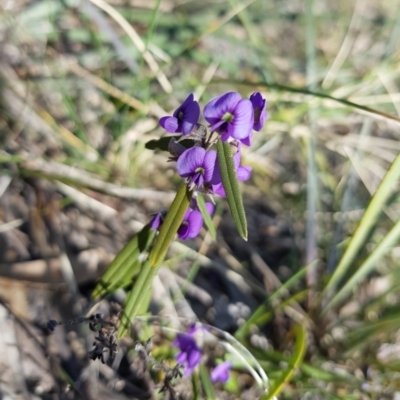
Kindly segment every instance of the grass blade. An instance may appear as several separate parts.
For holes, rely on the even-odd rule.
[[[381,213],[383,208],[388,200],[400,177],[400,153],[394,161],[382,180],[377,190],[371,200],[366,210],[341,259],[332,276],[324,290],[325,295],[331,294],[334,289],[347,272],[358,253],[361,247],[364,243],[369,233],[376,223]]]
[[[306,348],[306,332],[302,325],[296,325],[294,331],[295,329],[295,348],[292,356],[289,362],[289,366],[273,384],[270,388],[268,394],[264,395],[260,400],[271,400],[281,393],[283,389],[285,384],[289,382],[294,372],[301,364],[305,354]]]
[[[219,140],[217,144],[218,161],[223,184],[226,194],[229,207],[236,227],[241,237],[247,241],[247,223],[241,195],[235,168],[230,144]]]
[[[149,255],[150,265],[153,267],[162,262],[170,245],[174,238],[183,220],[185,214],[189,206],[193,193],[186,184],[183,184],[177,193],[169,209],[153,248]]]
[[[338,303],[346,297],[350,293],[352,289],[360,283],[362,279],[366,276],[372,271],[379,261],[389,250],[393,248],[395,244],[399,241],[400,237],[400,219],[386,235],[379,244],[369,256],[362,264],[359,268],[344,285],[338,291],[332,299],[328,305],[328,307],[332,307]]]
[[[207,400],[216,400],[216,398],[213,386],[208,372],[204,365],[200,365],[200,377],[201,381]]]

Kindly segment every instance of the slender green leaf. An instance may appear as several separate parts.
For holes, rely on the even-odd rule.
[[[247,223],[238,181],[237,177],[230,144],[219,140],[217,144],[218,161],[223,185],[225,190],[229,207],[236,227],[241,237],[247,241]]]
[[[146,297],[151,288],[153,280],[159,269],[152,267],[148,260],[143,265],[137,280],[128,295],[125,303],[118,332],[118,337],[120,338],[124,336],[129,330],[132,321],[138,314],[140,310],[142,302]]]
[[[145,225],[142,230],[131,239],[117,255],[101,277],[92,294],[95,299],[99,297],[112,292],[122,286],[125,282],[133,277],[140,265],[138,258],[140,253],[146,250],[153,240],[154,239],[155,231],[150,229],[149,225]]]
[[[393,190],[397,184],[400,177],[400,153],[394,161],[382,180],[377,190],[373,196],[369,204],[340,261],[324,290],[324,295],[332,296],[332,292],[340,281],[348,271],[370,232],[376,223],[381,213]],[[328,310],[327,306],[324,310]]]
[[[209,232],[214,240],[216,240],[216,232],[215,227],[212,221],[212,219],[210,215],[207,211],[204,199],[200,193],[196,198],[198,207],[202,215]]]
[[[185,214],[189,206],[193,192],[189,190],[188,186],[184,183],[178,191],[169,209],[165,219],[162,225],[158,236],[156,239],[154,246],[149,255],[150,266],[155,266],[162,262],[167,252],[169,247],[175,236],[183,220]]]
[[[270,305],[272,301],[278,298],[282,295],[288,293],[288,290],[302,278],[303,278],[307,271],[309,267],[314,265],[314,262],[305,267],[300,270],[292,277],[280,287],[266,299],[265,303],[260,305],[247,320],[236,332],[234,336],[237,340],[242,341],[248,333],[252,325],[256,324],[262,316],[266,313],[268,313],[268,315],[272,315],[270,310],[268,306]]]
[[[200,367],[200,377],[201,381],[207,400],[215,400],[216,398],[213,386],[210,377],[209,373],[203,364],[201,364]]]
[[[389,250],[393,248],[400,238],[400,219],[385,236],[380,243],[345,284],[345,285],[338,289],[338,291],[327,306],[328,308],[334,306],[346,297],[361,281],[365,277],[370,273],[381,259]]]
[[[197,373],[193,373],[192,376],[192,394],[193,400],[197,400],[199,399],[200,389],[200,382],[199,377]]]
[[[305,354],[306,348],[306,332],[303,326],[299,324],[295,326],[295,348],[286,370],[283,371],[281,375],[271,386],[267,394],[262,397],[261,400],[272,400],[281,393],[284,387],[290,380],[294,372],[301,364]]]

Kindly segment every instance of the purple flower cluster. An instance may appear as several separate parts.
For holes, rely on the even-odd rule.
[[[177,170],[179,175],[187,180],[191,189],[224,196],[224,191],[218,166],[217,153],[209,148],[216,142],[212,140],[214,132],[219,135],[220,140],[231,143],[236,149],[235,163],[238,179],[243,181],[249,179],[251,172],[251,167],[240,166],[240,144],[251,145],[252,131],[261,131],[267,117],[266,110],[266,101],[259,92],[251,94],[250,99],[242,98],[238,92],[229,92],[211,100],[204,108],[203,117],[209,124],[210,135],[207,139],[201,138],[199,143],[197,132],[206,133],[207,129],[198,123],[200,116],[200,106],[194,99],[193,94],[190,94],[183,104],[176,109],[172,117],[168,116],[160,118],[160,124],[168,133],[181,133],[185,137],[196,141],[195,145],[188,149],[177,151],[176,142],[171,141],[171,152],[177,161]]]
[[[207,136],[207,127],[199,124],[200,112],[200,107],[192,94],[175,110],[172,116],[162,117],[159,121],[161,126],[169,133],[182,133],[182,138],[177,141],[173,138],[169,142],[170,160],[175,161],[178,174],[183,178],[187,180],[190,190],[197,191],[213,195],[226,196],[219,168],[217,152],[211,148],[219,140],[230,143],[234,154],[233,158],[238,181],[245,181],[250,178],[252,167],[241,165],[241,145],[251,145],[253,130],[257,131],[261,130],[267,117],[266,108],[266,101],[259,92],[251,94],[250,99],[242,98],[238,92],[229,92],[211,100],[204,108],[203,115],[208,124],[209,133]],[[196,237],[200,231],[204,220],[196,204],[187,211],[182,224],[178,231],[179,238],[184,240]],[[150,224],[153,229],[158,229],[162,222],[162,215],[157,215]],[[179,143],[182,139],[191,139],[193,147],[188,148]],[[211,209],[211,203],[207,206]]]
[[[185,367],[184,374],[186,376],[191,375],[196,367],[200,364],[202,358],[202,354],[201,350],[197,344],[194,335],[202,328],[197,328],[193,326],[185,333],[178,333],[172,344],[180,350],[176,355],[175,358],[179,364],[181,364]],[[214,383],[218,381],[225,383],[229,380],[229,372],[232,366],[232,362],[226,361],[216,366],[211,373],[211,379]]]

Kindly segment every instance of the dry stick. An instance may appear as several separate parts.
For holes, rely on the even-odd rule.
[[[173,193],[152,190],[150,189],[140,189],[120,186],[112,183],[106,182],[83,170],[52,161],[48,161],[36,158],[34,159],[28,159],[20,164],[20,169],[27,174],[32,173],[46,176],[57,180],[71,182],[76,185],[92,189],[116,197],[128,199],[148,199],[157,200],[163,203],[169,203],[173,197]]]
[[[172,86],[165,75],[160,69],[157,63],[149,51],[147,50],[145,45],[142,40],[131,25],[129,24],[127,20],[110,5],[102,0],[89,0],[94,4],[105,12],[119,24],[129,37],[140,52],[152,71],[156,76],[161,86],[166,93],[172,93]]]

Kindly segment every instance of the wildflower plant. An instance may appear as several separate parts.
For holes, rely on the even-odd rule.
[[[156,214],[149,223],[125,247],[117,256],[104,274],[94,291],[93,297],[99,297],[127,284],[135,274],[139,274],[125,302],[118,331],[118,337],[122,337],[128,332],[131,322],[139,313],[146,294],[150,293],[152,281],[165,257],[169,247],[176,236],[181,240],[193,239],[199,234],[204,222],[214,239],[216,235],[211,218],[214,208],[214,198],[218,196],[226,198],[236,227],[241,237],[247,241],[247,223],[238,182],[248,180],[251,175],[251,167],[241,165],[241,148],[251,145],[253,130],[260,131],[266,119],[266,102],[259,93],[251,94],[250,99],[244,98],[237,92],[229,92],[211,100],[204,108],[203,114],[206,124],[200,122],[200,106],[191,93],[174,112],[172,116],[164,116],[159,120],[160,126],[166,130],[167,136],[147,144],[146,148],[166,150],[170,153],[169,162],[175,162],[176,172],[184,180],[167,212]],[[194,339],[193,332],[188,332],[177,335],[173,343],[179,350],[176,356],[177,363],[184,366],[184,374],[189,376],[200,362],[203,354]],[[231,364],[225,362],[216,366],[211,376],[212,381],[226,382]]]

